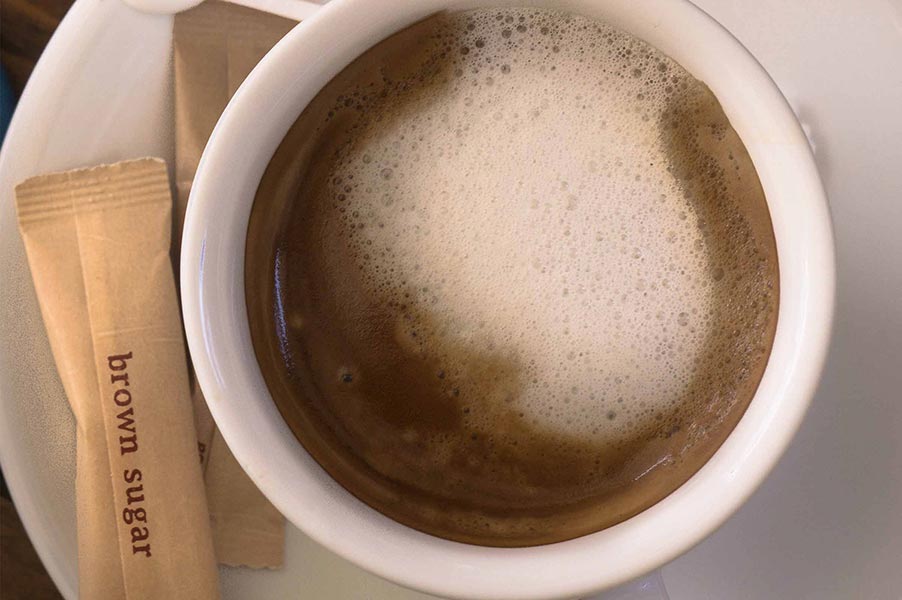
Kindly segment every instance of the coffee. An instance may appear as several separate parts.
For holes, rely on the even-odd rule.
[[[305,109],[276,152],[260,184],[250,219],[246,252],[245,285],[251,334],[258,362],[275,403],[301,443],[332,477],[361,500],[399,522],[444,538],[492,546],[528,546],[566,540],[614,525],[658,502],[692,476],[720,446],[750,403],[766,364],[776,327],[778,288],[776,247],[764,195],[749,155],[710,90],[668,57],[626,33],[580,16],[535,9],[489,9],[435,15],[377,44],[335,77]]]

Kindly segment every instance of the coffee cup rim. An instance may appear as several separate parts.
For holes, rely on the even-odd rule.
[[[311,18],[298,25],[263,58],[232,99],[218,123],[203,154],[192,189],[182,243],[181,290],[186,332],[196,373],[216,423],[237,460],[274,505],[295,525],[330,550],[391,581],[440,596],[482,598],[574,597],[618,585],[677,557],[721,525],[753,492],[777,462],[798,427],[814,393],[825,360],[832,322],[835,276],[833,237],[826,200],[809,145],[793,112],[773,81],[747,50],[725,28],[687,0],[533,0],[528,2],[461,0],[333,0]],[[303,449],[281,417],[263,381],[251,343],[244,296],[244,243],[250,210],[259,180],[278,144],[304,106],[344,65],[383,38],[439,10],[524,4],[565,10],[602,20],[642,38],[676,60],[712,89],[749,151],[764,188],[776,237],[781,289],[777,327],[771,355],[757,391],[741,420],[712,458],[683,485],[660,502],[616,526],[572,540],[527,548],[488,548],[444,540],[403,526],[370,508],[337,484]]]

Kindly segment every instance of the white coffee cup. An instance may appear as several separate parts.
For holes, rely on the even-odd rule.
[[[680,555],[723,523],[751,494],[775,464],[798,427],[816,387],[828,346],[834,298],[834,250],[827,204],[808,143],[790,107],[765,71],[731,34],[687,0],[535,0],[481,2],[477,0],[334,0],[288,34],[257,66],[228,105],[203,154],[191,196],[182,245],[181,278],[185,325],[196,372],[216,422],[237,459],[263,492],[289,520],[328,549],[389,580],[441,596],[501,599],[573,597],[613,587],[653,569]],[[779,316],[772,353],[756,394],[737,427],[707,464],[671,495],[638,515],[605,530],[569,541],[528,548],[489,548],[447,541],[403,526],[362,503],[340,486],[308,455],[283,420],[266,387],[252,347],[245,306],[244,253],[247,224],[258,183],[274,151],[303,108],[334,75],[373,44],[439,10],[522,4],[567,10],[610,23],[652,44],[710,86],[749,151],[767,198],[776,237],[780,282]]]

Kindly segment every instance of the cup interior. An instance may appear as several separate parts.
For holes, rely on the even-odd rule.
[[[785,99],[763,69],[735,38],[688,0],[550,0],[483,2],[472,0],[334,0],[313,17],[299,25],[268,54],[239,89],[217,125],[198,168],[187,215],[181,261],[182,299],[188,340],[196,371],[216,422],[237,459],[268,498],[295,525],[334,552],[379,575],[409,587],[448,597],[501,598],[573,597],[621,584],[674,558],[709,534],[740,506],[773,467],[800,423],[816,385],[826,353],[833,307],[833,244],[826,202],[806,138]],[[769,363],[747,412],[719,450],[689,481],[659,503],[616,526],[576,539],[543,546],[510,549],[473,546],[437,538],[400,525],[360,502],[329,477],[305,451],[283,420],[264,383],[251,342],[244,296],[244,247],[248,221],[257,186],[276,148],[303,108],[336,73],[375,43],[439,10],[526,4],[569,11],[612,24],[654,45],[711,88],[749,152],[765,192],[777,242],[780,284],[779,319]]]

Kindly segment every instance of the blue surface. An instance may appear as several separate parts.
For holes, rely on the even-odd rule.
[[[2,142],[9,124],[15,105],[16,100],[8,81],[5,71],[0,66],[0,142]]]

